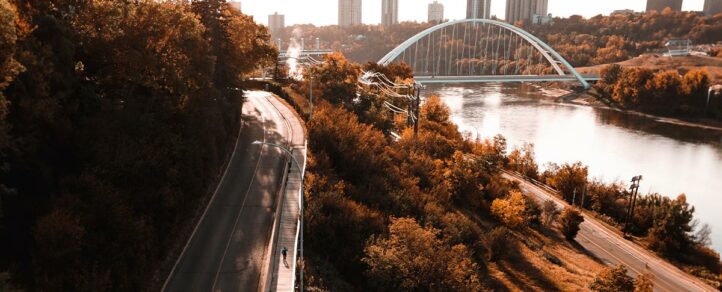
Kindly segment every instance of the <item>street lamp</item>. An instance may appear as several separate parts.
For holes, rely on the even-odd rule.
[[[299,251],[300,261],[300,291],[303,291],[303,271],[304,267],[303,254],[303,234],[304,218],[303,214],[304,210],[304,195],[303,197],[304,179],[305,175],[304,174],[303,168],[298,161],[293,155],[291,150],[279,144],[267,142],[257,141],[252,142],[252,145],[265,145],[278,148],[288,154],[298,169],[301,177],[299,198],[300,202],[300,247]]]

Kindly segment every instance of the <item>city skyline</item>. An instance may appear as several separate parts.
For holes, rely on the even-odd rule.
[[[303,1],[289,0],[253,1],[243,1],[243,12],[253,16],[256,21],[267,26],[267,16],[276,12],[286,15],[286,25],[307,24],[313,24],[319,26],[338,24],[337,12],[338,8],[338,0],[317,0],[313,8]],[[586,4],[580,5],[580,0],[549,0],[548,12],[556,16],[566,17],[577,14],[588,18],[600,14],[608,15],[615,10],[631,9],[635,11],[644,11],[646,7],[646,0],[611,0],[607,1],[581,0]],[[430,0],[426,1],[410,0],[399,0],[399,13],[398,18],[399,22],[410,21],[426,22],[428,17],[428,4],[434,2]],[[382,0],[363,0],[362,15],[362,24],[381,24]],[[444,18],[451,20],[462,19],[466,18],[466,1],[452,0],[439,0],[438,2],[444,5]],[[505,18],[506,0],[492,0],[491,8],[491,15],[501,19]],[[681,10],[688,11],[703,11],[704,0],[685,0]],[[326,12],[319,12],[317,7],[323,7]]]

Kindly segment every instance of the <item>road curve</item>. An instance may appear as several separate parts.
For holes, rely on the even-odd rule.
[[[647,250],[634,243],[630,242],[601,223],[597,219],[584,215],[584,221],[581,225],[576,240],[581,246],[605,264],[611,266],[622,264],[626,266],[633,277],[644,272],[653,275],[654,291],[674,292],[681,291],[718,291],[699,280],[689,275]],[[503,175],[506,179],[517,182],[524,193],[542,200],[552,199],[561,209],[570,205],[549,191],[530,182],[514,174],[504,173]]]
[[[263,266],[263,260],[272,227],[276,198],[278,194],[285,166],[284,154],[276,148],[250,144],[256,140],[287,145],[294,135],[303,135],[303,133],[294,133],[295,129],[302,128],[290,123],[299,121],[285,116],[276,108],[276,103],[271,102],[275,97],[269,93],[258,91],[246,92],[247,100],[243,107],[244,125],[227,168],[203,215],[164,284],[162,291],[257,291]]]

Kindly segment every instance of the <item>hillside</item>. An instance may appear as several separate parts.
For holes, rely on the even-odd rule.
[[[624,61],[615,63],[625,67],[637,67],[655,70],[676,70],[682,73],[696,69],[703,69],[707,71],[713,84],[718,84],[722,83],[722,58],[718,57],[702,56],[694,56],[676,57],[672,58],[663,56],[658,54],[644,54],[637,57]],[[608,64],[576,68],[581,74],[598,74],[601,69]]]

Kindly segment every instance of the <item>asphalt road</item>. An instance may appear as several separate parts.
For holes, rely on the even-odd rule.
[[[625,265],[633,276],[643,273],[653,274],[654,291],[717,291],[697,279],[689,275],[650,252],[637,245],[625,239],[620,235],[614,232],[594,218],[584,215],[585,221],[580,225],[581,229],[575,239],[587,251],[608,266]],[[541,200],[553,199],[561,209],[570,205],[558,198],[548,191],[514,175],[504,174],[505,178],[519,182],[521,190],[526,194],[530,194]]]
[[[165,283],[163,291],[257,291],[263,264],[263,259],[273,222],[275,198],[278,194],[284,169],[284,156],[277,148],[250,144],[256,140],[281,144],[286,144],[291,134],[291,128],[285,119],[267,98],[275,98],[266,92],[247,92],[247,101],[243,107],[244,125],[225,173],[202,217]]]

